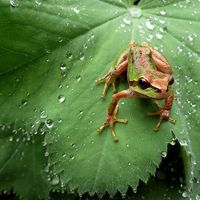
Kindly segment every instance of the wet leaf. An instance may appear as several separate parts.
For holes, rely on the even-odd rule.
[[[15,152],[14,147],[21,152],[30,151],[34,148],[35,161],[25,161],[31,163],[41,171],[45,169],[44,163],[48,161],[51,170],[46,170],[49,175],[49,186],[55,189],[63,190],[67,188],[71,190],[77,189],[79,193],[89,192],[91,194],[97,193],[102,196],[106,191],[112,196],[118,191],[125,193],[129,185],[136,189],[139,180],[147,182],[150,175],[154,173],[167,149],[167,143],[171,142],[173,131],[183,147],[186,176],[188,188],[192,188],[194,181],[199,182],[199,166],[200,158],[198,145],[199,137],[198,131],[199,123],[199,95],[198,91],[199,63],[199,23],[200,15],[198,11],[200,4],[198,0],[179,0],[159,1],[141,0],[137,6],[132,6],[132,1],[126,0],[94,0],[92,4],[89,0],[80,1],[64,0],[35,1],[21,0],[12,1],[0,0],[0,53],[1,57],[0,68],[0,117],[1,127],[16,124],[12,131],[7,132],[2,128],[1,133],[6,137],[1,137],[2,149],[6,144],[8,137],[15,137],[15,130],[24,130],[26,136],[34,140],[32,135],[39,137],[39,143],[34,143],[32,147],[19,146],[23,140],[20,132],[19,142],[8,147],[8,151],[4,150],[1,155],[5,157],[1,165],[8,161],[10,154]],[[146,112],[155,110],[156,108],[151,100],[132,99],[122,100],[119,105],[119,117],[128,118],[128,125],[116,124],[116,132],[119,138],[119,144],[114,144],[110,132],[107,128],[100,137],[96,130],[103,122],[112,93],[110,89],[104,101],[99,98],[104,85],[95,86],[94,81],[108,71],[121,51],[133,39],[139,44],[146,41],[163,53],[168,59],[174,70],[176,97],[171,116],[177,119],[177,124],[174,126],[169,123],[163,123],[160,131],[156,134],[153,130],[158,118],[146,116]],[[16,177],[8,180],[6,188],[14,188],[20,195],[33,197],[32,193],[24,190],[23,185],[28,184],[29,180]],[[11,169],[18,174],[24,171],[21,160]],[[121,81],[117,89],[121,90],[128,87],[126,81]],[[37,189],[37,195],[44,197],[48,190],[48,186],[45,191]],[[34,174],[45,181],[45,174]],[[48,142],[48,147],[45,153],[42,144]],[[5,167],[4,173],[9,173],[9,167]],[[34,171],[30,166],[27,172]],[[34,187],[36,183],[33,181],[30,186]],[[19,173],[15,168],[22,169]],[[18,181],[23,181],[17,187]],[[13,163],[16,159],[10,159]]]

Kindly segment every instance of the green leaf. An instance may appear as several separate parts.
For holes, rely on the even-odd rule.
[[[5,193],[10,191],[11,187],[13,188],[15,192],[28,199],[48,198],[48,188],[47,174],[42,170],[47,164],[44,158],[45,148],[42,143],[44,136],[32,135],[26,131],[22,128],[16,129],[14,123],[12,126],[6,125],[1,125],[0,138],[0,190]]]
[[[15,148],[27,155],[32,151],[36,158],[31,157],[19,162],[11,157],[10,167],[6,166],[3,173],[8,175],[10,170],[19,175],[24,171],[22,165],[28,162],[30,166],[26,171],[25,178],[17,177],[13,180],[10,176],[5,186],[0,187],[8,189],[12,187],[22,196],[32,198],[36,195],[44,197],[48,191],[48,186],[43,190],[36,181],[28,182],[29,173],[33,173],[43,185],[47,185],[45,172],[41,173],[48,159],[49,186],[61,190],[68,188],[72,190],[77,189],[79,193],[89,192],[91,194],[97,193],[102,196],[106,191],[113,196],[118,191],[125,193],[129,185],[136,189],[139,180],[147,182],[150,175],[154,173],[161,160],[161,154],[165,154],[167,147],[172,138],[172,129],[185,151],[184,161],[188,188],[193,188],[193,179],[199,181],[199,152],[198,143],[199,111],[198,107],[199,97],[198,89],[199,65],[199,23],[200,15],[198,11],[200,5],[198,1],[179,0],[159,1],[141,0],[136,8],[130,0],[104,0],[85,1],[64,0],[34,1],[22,0],[14,1],[0,0],[0,36],[1,40],[0,51],[1,58],[0,69],[0,117],[1,127],[16,124],[7,131],[2,128],[1,133],[6,136],[0,138],[3,150],[1,152],[3,158],[0,168],[10,159],[9,155],[15,155]],[[119,143],[115,145],[107,128],[100,137],[95,130],[103,123],[108,105],[111,100],[111,90],[107,93],[106,100],[102,101],[100,97],[103,85],[96,86],[94,82],[108,71],[121,51],[133,39],[139,44],[146,41],[163,53],[168,59],[174,70],[175,86],[177,99],[174,104],[171,117],[178,119],[175,127],[169,123],[163,123],[161,129],[158,133],[154,133],[153,129],[159,118],[146,116],[146,112],[157,109],[151,100],[127,99],[120,102],[118,116],[129,120],[128,125],[116,124],[116,132],[119,138]],[[33,141],[36,136],[39,141],[29,146],[22,145],[24,134],[20,131],[24,129],[25,137]],[[15,137],[16,129],[19,134],[19,142],[9,143],[9,137]],[[117,90],[127,89],[127,83],[121,80]],[[43,145],[46,139],[48,146],[46,154]],[[37,185],[37,190],[34,195],[31,190]],[[8,149],[3,147],[8,143]],[[29,184],[30,188],[23,186]],[[46,132],[45,137],[42,132]]]

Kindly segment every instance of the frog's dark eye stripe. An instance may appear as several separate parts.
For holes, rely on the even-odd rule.
[[[139,79],[138,84],[141,89],[145,89],[151,86],[150,85],[147,81],[148,80],[146,80],[142,78],[143,79]]]
[[[174,82],[174,78],[173,78],[169,81],[169,85],[172,85]]]

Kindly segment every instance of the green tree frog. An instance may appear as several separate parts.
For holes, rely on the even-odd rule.
[[[119,140],[115,133],[114,126],[115,122],[127,123],[128,119],[120,119],[116,117],[118,106],[118,101],[122,98],[148,98],[158,100],[165,99],[165,104],[163,108],[159,107],[157,112],[153,113],[146,113],[149,115],[159,115],[159,120],[154,130],[157,131],[159,130],[161,123],[164,119],[169,121],[174,124],[176,121],[170,118],[170,112],[172,105],[174,97],[174,93],[172,87],[174,80],[172,76],[172,68],[169,64],[166,58],[159,52],[148,44],[143,42],[142,45],[137,45],[135,41],[131,41],[128,47],[119,57],[117,61],[115,66],[110,69],[106,75],[96,81],[97,84],[103,82],[105,82],[104,88],[102,94],[103,99],[106,94],[108,88],[110,84],[112,84],[114,93],[116,92],[115,81],[121,74],[125,72],[127,73],[128,89],[115,93],[112,97],[112,101],[108,108],[106,117],[104,122],[98,130],[99,134],[103,131],[106,126],[110,127],[113,139],[116,143]]]

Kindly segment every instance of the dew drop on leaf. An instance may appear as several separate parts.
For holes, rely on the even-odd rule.
[[[54,124],[53,120],[51,119],[47,119],[45,122],[45,123],[48,129],[49,127],[49,129],[53,128]]]
[[[47,114],[43,109],[40,113],[40,118],[43,119],[47,118]]]
[[[160,13],[161,15],[165,15],[167,13],[163,10],[161,10]]]
[[[142,13],[142,10],[138,7],[133,7],[128,9],[131,16],[135,18],[137,18],[141,17]]]
[[[126,197],[126,193],[121,193],[122,200],[123,199],[127,198]]]
[[[159,21],[161,24],[165,24],[165,20],[160,19]]]
[[[194,38],[193,38],[192,34],[189,34],[188,36],[188,40],[191,41],[193,41]]]
[[[186,191],[182,193],[182,197],[187,198],[188,197],[188,193]]]
[[[178,52],[182,52],[184,50],[179,46],[178,45],[177,50]]]
[[[128,19],[124,17],[123,20],[124,23],[128,25],[131,23],[131,20]]]
[[[60,66],[60,70],[62,70],[62,71],[66,70],[66,64],[65,63],[61,63]]]
[[[158,39],[162,39],[163,35],[162,34],[158,32],[159,33],[156,33],[157,40]]]
[[[195,198],[195,200],[200,200],[200,195],[198,193]]]
[[[77,74],[76,79],[79,83],[81,81],[81,77],[82,76],[78,75]]]
[[[41,0],[35,0],[36,5],[39,6],[41,5]]]
[[[59,103],[63,103],[65,100],[65,96],[63,95],[59,95],[58,98]]]
[[[70,160],[74,160],[75,157],[72,155],[69,156]]]
[[[73,10],[77,15],[80,11],[78,8],[74,7]]]
[[[59,184],[59,180],[60,182],[58,175],[56,175],[52,178],[51,183],[51,185],[55,185]]]
[[[167,155],[167,152],[163,151],[161,154],[161,155],[164,159]]]
[[[181,140],[180,143],[181,146],[187,146],[188,145],[186,140]]]
[[[18,4],[17,0],[10,0],[10,5],[15,8],[16,6],[17,8]]]
[[[153,35],[149,34],[147,37],[147,41],[151,41],[153,39]]]
[[[153,30],[155,26],[149,21],[148,20],[145,24],[146,26],[149,30]]]
[[[47,173],[49,172],[49,166],[50,168],[49,164],[47,164],[44,169],[43,171]]]
[[[66,58],[68,59],[72,59],[73,56],[71,52],[66,52]]]
[[[82,52],[80,52],[79,57],[80,60],[84,60],[85,58],[85,54]]]
[[[9,139],[10,143],[11,142],[13,141],[13,137],[11,136]]]
[[[22,107],[26,106],[28,102],[27,101],[26,99],[22,99],[21,101],[21,105]]]
[[[45,157],[48,157],[49,156],[49,152],[46,151],[45,153]]]
[[[61,118],[57,120],[59,122],[57,123],[62,123],[62,119]]]

